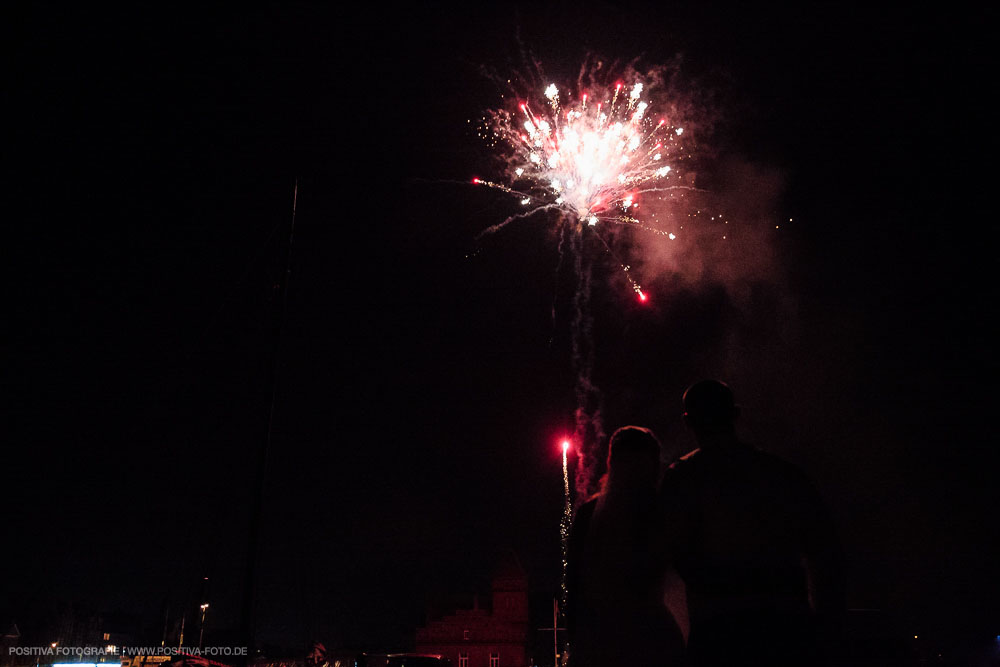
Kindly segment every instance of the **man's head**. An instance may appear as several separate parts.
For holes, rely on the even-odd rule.
[[[609,478],[613,484],[622,483],[631,486],[655,485],[660,471],[660,443],[650,429],[636,426],[624,426],[615,431],[611,437],[609,445],[608,466]]]
[[[735,423],[739,413],[739,408],[736,404],[732,390],[723,382],[715,380],[703,380],[692,385],[686,390],[683,396],[684,416],[685,422],[694,432],[700,443],[704,446],[706,440],[716,440],[722,437],[733,437],[735,433]]]

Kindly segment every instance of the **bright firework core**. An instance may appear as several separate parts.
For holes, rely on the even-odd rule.
[[[638,195],[655,182],[668,177],[672,169],[667,160],[682,132],[681,128],[667,128],[667,119],[652,119],[648,116],[649,104],[641,99],[644,84],[636,82],[624,101],[621,83],[604,100],[594,101],[585,92],[576,105],[564,109],[560,104],[560,94],[554,83],[544,90],[548,103],[538,112],[527,101],[520,104],[520,119],[513,115],[501,117],[495,132],[513,147],[512,189],[526,191],[522,204],[554,204],[592,227],[603,219],[616,219],[638,207]]]

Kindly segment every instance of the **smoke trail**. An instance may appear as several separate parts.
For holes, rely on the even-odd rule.
[[[575,479],[578,502],[589,498],[597,489],[594,473],[598,465],[598,451],[605,436],[601,415],[602,396],[592,377],[594,364],[593,319],[589,309],[593,266],[592,261],[583,251],[583,236],[578,232],[570,235],[571,251],[574,258],[574,267],[578,282],[573,301],[574,312],[571,327],[571,343],[572,359],[576,374],[575,396],[576,400],[574,440],[579,451],[579,459]],[[564,224],[580,223],[567,220]]]
[[[558,261],[554,273],[554,279],[553,294],[550,312],[551,326],[551,333],[549,341],[549,347],[553,345],[555,339],[557,322],[557,304],[559,293],[559,280],[562,270],[565,255],[564,248],[567,238],[572,232],[570,225],[564,220],[559,229],[559,240],[557,246]]]

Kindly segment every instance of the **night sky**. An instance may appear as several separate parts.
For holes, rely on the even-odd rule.
[[[598,260],[593,305],[597,367],[607,429],[632,422],[653,427],[673,457],[695,446],[680,424],[680,394],[693,380],[717,376],[731,383],[743,408],[745,437],[800,465],[818,485],[838,521],[851,567],[851,606],[886,609],[922,628],[968,626],[998,634],[997,507],[995,413],[994,248],[985,155],[990,152],[988,15],[954,5],[900,11],[829,3],[784,10],[697,3],[529,5],[322,9],[304,3],[226,10],[137,5],[113,10],[23,4],[6,12],[5,269],[3,506],[6,565],[0,591],[0,622],[21,624],[54,599],[155,616],[163,603],[191,603],[202,576],[210,576],[215,627],[233,626],[238,616],[254,458],[265,432],[275,283],[284,255],[296,178],[298,206],[278,373],[275,423],[264,510],[259,637],[294,648],[320,636],[333,646],[400,647],[431,605],[484,587],[501,553],[512,547],[529,572],[534,598],[544,601],[557,587],[561,478],[558,439],[572,429],[574,375],[568,337],[571,276],[556,277],[556,237],[545,219],[527,221],[477,244],[476,233],[504,218],[510,204],[470,180],[501,175],[474,127],[483,112],[504,102],[482,68],[513,74],[530,50],[554,81],[573,80],[586,54],[675,67],[703,122],[699,183],[732,208],[727,251],[704,226],[684,261],[637,257],[652,303],[640,307],[619,275]]]

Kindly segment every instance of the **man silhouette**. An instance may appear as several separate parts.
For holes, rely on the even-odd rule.
[[[683,395],[684,419],[700,447],[667,468],[658,497],[665,519],[672,564],[684,583],[689,629],[688,658],[695,667],[744,664],[780,666],[825,664],[818,632],[841,612],[839,552],[832,523],[815,489],[797,468],[740,441],[734,428],[740,411],[728,385],[709,379],[692,385]]]

